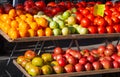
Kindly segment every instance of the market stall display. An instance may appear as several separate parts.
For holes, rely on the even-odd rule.
[[[70,39],[75,41],[77,47],[75,48],[78,50],[73,50],[71,49],[69,53],[66,49],[61,52],[55,52],[55,48],[51,55],[51,53],[41,53],[42,49],[37,52],[39,53],[35,53],[34,51],[28,53],[32,56],[27,57],[24,53],[24,56],[18,56],[18,58],[14,60],[13,59],[13,63],[28,77],[33,76],[57,76],[79,76],[88,75],[118,72],[119,72],[119,61],[120,54],[119,47],[119,39],[115,46],[112,44],[107,44],[106,46],[102,46],[101,49],[98,48],[90,50],[81,50],[77,41],[78,39],[99,38],[119,38],[120,30],[120,8],[117,7],[120,6],[120,2],[117,2],[113,4],[112,2],[108,1],[104,4],[100,2],[86,2],[82,1],[77,3],[74,3],[69,1],[56,3],[54,2],[50,2],[46,5],[44,1],[37,1],[35,2],[31,0],[26,0],[23,6],[23,4],[19,4],[14,7],[8,3],[6,3],[0,6],[0,14],[1,12],[0,18],[0,33],[7,41],[12,42],[23,42],[42,41],[44,42],[50,40],[52,41],[57,40]],[[26,66],[28,62],[32,62],[31,67],[34,67],[28,70],[24,67]],[[50,61],[48,61],[44,60],[43,55],[48,56]],[[59,59],[58,59],[54,56],[59,54]],[[51,64],[54,59],[55,63],[56,64],[51,65]],[[36,60],[40,61],[36,63],[35,64]],[[62,70],[57,70],[57,68],[59,68]],[[64,51],[66,51],[67,52],[61,53]],[[15,51],[12,51],[12,55],[13,53]],[[50,75],[45,75],[47,74],[52,74]],[[58,73],[62,73],[63,74],[58,74]],[[45,71],[43,70],[47,70],[47,72]],[[43,47],[43,43],[42,46],[40,47]],[[58,48],[61,50],[63,49]],[[9,62],[10,58],[8,61]]]

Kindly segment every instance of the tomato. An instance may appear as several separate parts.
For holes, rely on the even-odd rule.
[[[82,26],[86,28],[90,26],[91,25],[91,21],[87,18],[82,18],[81,23],[80,21],[81,25]]]
[[[45,2],[43,1],[36,1],[35,4],[36,6],[43,10],[46,6]]]
[[[83,11],[81,13],[85,16],[89,14],[91,12],[87,9],[83,9]]]
[[[99,18],[97,24],[98,26],[105,27],[107,23],[106,22],[104,18]]]
[[[70,9],[74,6],[72,2],[68,1],[67,0],[65,4],[68,10],[69,9]]]
[[[84,1],[79,2],[84,6],[82,7],[86,7],[87,3]]]
[[[80,23],[80,22],[84,16],[82,14],[78,13],[76,15],[77,23],[81,24]]]
[[[78,8],[77,9],[78,12],[81,12],[85,9],[83,7],[81,8],[82,7]]]
[[[93,22],[94,26],[95,24],[96,26],[99,19],[98,17],[95,17]]]
[[[79,1],[76,5],[77,8],[82,8],[83,6]]]
[[[57,7],[53,7],[52,11],[52,15],[55,15],[61,11],[61,8]]]
[[[94,20],[94,15],[90,13],[90,14],[87,15],[87,18],[92,21]]]
[[[93,26],[89,26],[88,29],[90,33],[90,34],[94,34],[98,32],[97,27]]]
[[[117,24],[112,27],[115,29],[115,32],[120,33],[120,24]]]
[[[98,27],[98,33],[101,34],[106,33],[107,32],[105,27]]]
[[[33,59],[36,55],[35,51],[29,50],[27,50],[24,55],[26,59],[30,59],[29,60]]]
[[[107,33],[114,33],[115,31],[113,27],[114,26],[108,26],[106,27]]]
[[[111,6],[112,8],[113,4],[111,1],[107,1],[105,4],[105,5],[110,6]]]
[[[105,15],[110,16],[112,16],[112,11],[110,10],[105,10],[104,14],[105,12]]]
[[[52,7],[54,7],[58,5],[54,2],[50,2],[46,5]]]
[[[118,18],[119,17],[113,16],[110,18],[115,22],[113,23],[118,24],[120,21]]]
[[[110,18],[112,17],[106,16],[104,17],[108,25],[111,25],[109,26],[113,25],[113,20]]]
[[[63,6],[65,6],[65,2],[61,1],[62,2],[58,3],[58,5]]]
[[[17,58],[17,62],[18,64],[22,64],[22,63],[25,59],[25,57],[23,56],[18,56]]]
[[[118,12],[120,11],[114,11],[112,14],[112,16],[118,17],[120,13]]]

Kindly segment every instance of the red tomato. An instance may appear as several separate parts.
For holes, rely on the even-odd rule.
[[[27,50],[24,55],[26,59],[30,59],[29,60],[33,59],[36,55],[35,51],[29,50]]]
[[[113,25],[113,20],[110,18],[112,17],[106,16],[104,17],[107,22],[108,25]]]
[[[62,2],[58,3],[58,5],[63,6],[65,6],[65,2],[61,1]]]
[[[110,10],[105,10],[104,14],[105,12],[105,15],[110,16],[112,16],[112,11]]]
[[[89,14],[91,12],[87,9],[84,9],[81,13],[85,16]]]
[[[80,21],[81,25],[82,26],[86,28],[90,26],[91,25],[91,21],[87,18],[82,18],[81,23]]]
[[[79,2],[81,3],[83,7],[86,7],[87,3],[84,1]]]
[[[104,18],[99,18],[97,24],[98,26],[105,27],[106,26],[106,22]]]
[[[88,29],[90,33],[90,34],[94,34],[98,32],[97,27],[93,26],[89,26]]]
[[[50,2],[46,5],[52,7],[54,7],[58,5],[54,2]]]
[[[80,22],[84,16],[82,14],[78,13],[76,15],[77,22],[80,24]]]
[[[78,12],[82,12],[84,10],[83,6],[81,9],[81,7],[77,9]]]
[[[117,24],[112,27],[115,29],[115,32],[120,33],[120,24]]]
[[[108,26],[106,27],[107,33],[114,33],[115,31],[113,27],[114,26]]]
[[[119,17],[113,16],[110,18],[115,22],[113,23],[118,24],[120,21],[118,18]]]
[[[98,27],[98,33],[101,34],[106,33],[107,32],[105,27]]]
[[[94,19],[94,15],[92,14],[88,14],[87,17],[89,20],[93,21]]]
[[[35,4],[36,6],[43,10],[46,6],[45,2],[43,1],[36,1]]]
[[[104,4],[108,6],[113,6],[113,3],[110,1],[108,1]]]
[[[95,24],[96,26],[99,19],[98,17],[95,17],[93,22],[94,26]]]

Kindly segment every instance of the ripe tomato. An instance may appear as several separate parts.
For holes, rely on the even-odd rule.
[[[112,27],[115,29],[115,32],[120,33],[120,24],[117,24]]]
[[[54,7],[58,5],[54,2],[50,2],[46,5],[52,7]]]
[[[93,21],[95,17],[94,16],[94,15],[90,13],[90,14],[87,15],[87,18],[92,21]]]
[[[107,1],[105,4],[105,5],[110,6],[111,6],[112,8],[113,4],[111,1]]]
[[[81,24],[80,23],[80,22],[84,16],[82,14],[78,13],[76,15],[77,23]]]
[[[82,26],[86,28],[90,26],[91,25],[91,21],[87,18],[82,18],[81,23],[80,21],[81,25]]]
[[[89,26],[88,29],[90,33],[90,34],[94,34],[98,32],[97,27],[93,26]]]
[[[105,15],[110,16],[112,15],[112,11],[110,10],[105,10]]]
[[[81,13],[85,16],[89,14],[91,12],[87,9],[83,9],[83,11]]]
[[[110,18],[112,17],[106,16],[104,17],[108,25],[113,25],[113,20]]]
[[[107,31],[105,27],[98,27],[98,33],[101,34],[108,32]]]
[[[106,26],[106,22],[104,18],[99,18],[97,24],[98,26],[105,27]]]
[[[17,62],[18,64],[22,64],[22,63],[25,59],[25,57],[23,56],[18,56],[17,58]]]
[[[110,18],[115,22],[113,23],[118,24],[120,21],[118,18],[119,17],[116,17],[115,15]]]
[[[107,33],[114,33],[115,31],[113,27],[114,26],[108,26],[106,27]]]
[[[81,7],[77,9],[78,12],[82,12],[84,9],[85,8]]]
[[[33,59],[36,55],[35,51],[29,50],[27,50],[24,55],[26,59],[30,59],[29,60]]]

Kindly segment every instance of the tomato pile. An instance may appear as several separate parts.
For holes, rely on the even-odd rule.
[[[22,4],[17,4],[14,8],[11,4],[7,3],[0,5],[0,29],[7,34],[10,38],[14,40],[14,39],[26,37],[34,37],[39,36],[37,37],[46,36],[52,36],[52,35],[56,36],[60,35],[79,34],[94,34],[113,33],[120,33],[120,2],[116,2],[113,4],[112,2],[108,1],[104,4],[105,6],[104,10],[104,14],[103,16],[97,15],[94,14],[94,6],[96,5],[103,4],[100,2],[96,2],[90,1],[92,2],[87,2],[83,1],[75,3],[69,1],[54,3],[56,2],[50,2],[46,4],[45,2],[39,0],[35,2],[32,0],[27,0]]]
[[[56,47],[52,50],[52,53],[43,53],[39,55],[37,55],[35,51],[29,50],[25,51],[24,55],[18,56],[16,60],[18,64],[19,64],[32,76],[42,75],[55,74],[69,73],[74,72],[90,71],[93,70],[101,70],[115,68],[113,69],[120,68],[120,45],[119,43],[116,47],[114,44],[111,43],[107,45],[108,46],[102,45],[98,46],[98,48],[91,49],[91,50],[86,48],[79,51],[71,48],[65,49],[67,50],[60,48],[62,47]]]

